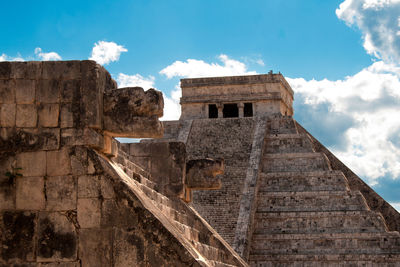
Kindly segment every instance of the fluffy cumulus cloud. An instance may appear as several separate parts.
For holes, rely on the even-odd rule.
[[[253,71],[248,71],[245,63],[230,58],[226,55],[222,54],[218,56],[220,63],[208,63],[202,60],[191,59],[187,59],[186,62],[176,61],[159,72],[165,76],[166,74],[167,78],[178,77],[200,77],[223,76],[241,75],[248,74],[257,74]]]
[[[181,108],[179,103],[181,95],[182,95],[180,86],[176,86],[175,88],[176,89],[171,92],[171,96],[169,97],[164,95],[164,116],[160,119],[163,120],[178,120],[181,114]]]
[[[218,56],[219,62],[208,63],[202,60],[192,59],[188,59],[185,61],[176,61],[160,71],[160,74],[164,75],[169,79],[176,77],[184,78],[197,77],[229,76],[238,75],[247,75],[256,74],[256,71],[249,71],[247,65],[240,61],[231,58],[226,55],[222,54]],[[177,85],[171,94],[171,97],[167,96],[164,96],[164,115],[163,120],[174,120],[179,119],[180,113],[181,113],[179,101],[182,93],[179,85]]]
[[[55,52],[49,52],[47,53],[43,52],[41,48],[40,47],[36,47],[38,48],[35,48],[35,54],[36,56],[39,60],[48,61],[62,60],[61,56]]]
[[[102,65],[106,65],[112,62],[118,61],[122,52],[127,52],[128,50],[122,46],[117,44],[114,42],[98,41],[100,42],[95,43],[94,47],[93,47],[91,55],[90,60],[93,60]]]
[[[0,55],[0,62],[3,61],[24,61],[24,59],[19,55],[16,57],[10,57],[3,53],[3,54]]]
[[[400,111],[400,67],[380,61],[374,63],[353,76],[349,76],[342,80],[333,81],[327,80],[313,80],[307,81],[301,78],[293,79],[287,78],[296,94],[297,106],[304,105],[298,111],[298,115],[306,124],[311,123],[316,127],[326,126],[331,128],[324,133],[326,141],[332,138],[333,142],[329,145],[335,154],[358,174],[366,179],[371,186],[379,183],[379,179],[385,176],[400,177],[400,121],[399,117]],[[323,124],[325,120],[329,121],[329,126]]]
[[[119,87],[136,87],[136,86],[144,88],[146,90],[154,87],[154,83],[155,79],[152,75],[147,78],[144,77],[139,74],[132,75],[128,75],[121,73],[120,73],[117,78],[117,82]]]
[[[363,32],[364,47],[368,53],[387,62],[400,62],[400,0],[345,0],[336,11],[337,16],[349,25],[353,25],[359,28]]]

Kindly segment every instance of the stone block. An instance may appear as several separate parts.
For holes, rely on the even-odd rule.
[[[72,109],[72,104],[68,103],[69,104],[62,104],[61,106],[60,123],[60,127],[63,128],[70,128],[74,126],[74,121]]]
[[[102,202],[101,227],[130,227],[139,223],[139,218],[137,214],[126,204],[121,202],[117,203],[115,199],[107,199]]]
[[[78,240],[75,224],[74,226],[74,214],[64,214],[57,212],[40,212],[39,215],[38,229],[37,260],[38,262],[69,261],[77,260]]]
[[[151,154],[151,145],[153,144],[147,143],[132,143],[130,144],[129,145],[130,149],[129,152],[131,156],[137,157],[150,156]]]
[[[45,181],[46,185],[46,194],[47,198],[46,207],[47,210],[57,211],[68,210],[75,210],[77,206],[77,192],[76,188],[75,179],[73,176],[48,176]]]
[[[112,230],[106,229],[80,229],[79,248],[79,257],[81,260],[83,266],[112,266]]]
[[[13,62],[11,66],[11,73],[10,77],[13,79],[39,79],[41,75],[42,69],[42,62],[40,61],[32,61],[30,62]]]
[[[55,151],[48,151],[46,152],[47,166],[46,172],[48,176],[63,176],[71,174],[71,167],[69,151],[65,148],[64,149]]]
[[[43,78],[46,79],[62,79],[67,80],[74,79],[78,79],[81,77],[80,62],[81,61],[45,61],[47,62],[43,62],[42,66],[43,70]]]
[[[46,152],[42,151],[37,151],[39,152],[24,152],[17,155],[17,167],[21,167],[20,173],[24,176],[45,176],[46,174]]]
[[[54,150],[59,149],[60,139],[60,129],[58,128],[25,128],[24,130],[24,134],[23,136],[27,139],[23,142],[29,142],[29,144],[32,144],[32,148],[36,150],[38,149],[45,150]]]
[[[100,194],[100,180],[98,176],[95,176],[85,175],[83,176],[79,176],[78,179],[78,198],[97,198]]]
[[[16,103],[21,104],[33,104],[35,100],[35,82],[34,80],[22,79],[18,79],[14,81],[16,82],[15,83]]]
[[[38,111],[39,119],[39,125],[43,127],[56,127],[58,126],[59,118],[59,104],[41,104],[39,107]]]
[[[99,199],[97,198],[78,198],[78,202],[77,209],[78,213],[77,214],[78,221],[81,228],[93,228],[100,227],[101,213],[101,204]]]
[[[101,194],[104,199],[116,198],[115,197],[115,193],[114,188],[109,178],[102,176],[100,182],[101,190]]]
[[[150,170],[151,166],[151,158],[149,157],[134,157],[133,160],[134,163],[138,165],[145,170]]]
[[[15,160],[16,159],[12,157],[8,157],[8,159],[6,159],[0,162],[0,211],[2,210],[6,210],[15,209],[15,177],[11,177],[4,175],[8,172],[13,172],[13,164]]]
[[[75,146],[86,145],[91,147],[94,148],[102,149],[104,146],[104,136],[93,129],[87,128],[83,129],[69,128],[65,128],[67,129],[62,129],[61,134],[62,144],[64,145]]]
[[[61,81],[61,101],[64,103],[69,103],[73,102],[75,96],[75,98],[76,98],[80,96],[80,92],[81,80],[65,80]]]
[[[0,104],[0,126],[3,127],[13,127],[15,126],[16,116],[16,105],[14,104]]]
[[[16,126],[19,127],[36,127],[37,125],[37,109],[36,105],[32,104],[19,104],[21,105],[17,105],[16,114]]]
[[[81,91],[80,93],[81,85],[81,80],[63,80],[60,85],[61,93],[61,102],[64,103],[70,103],[74,101],[75,100],[80,100]]]
[[[0,79],[0,103],[15,103],[15,81],[13,80],[4,80]]]
[[[116,229],[114,233],[114,252],[113,256],[114,262],[116,266],[140,266],[145,265],[145,261],[144,257],[145,251],[145,238],[133,232],[128,232],[118,229]]]
[[[99,79],[103,78],[99,70],[102,68],[93,61],[81,61],[82,82],[80,91],[81,97],[81,108],[85,111],[81,117],[82,123],[89,127],[92,127],[100,129],[102,128],[103,110],[103,99],[104,87],[99,86]]]
[[[41,210],[45,208],[44,182],[44,177],[17,177],[16,182],[16,208],[26,210]]]
[[[59,81],[55,80],[38,80],[36,90],[37,92],[36,97],[37,102],[42,103],[58,103],[60,99],[60,94]]]
[[[87,148],[82,146],[75,146],[71,149],[73,149],[73,153],[69,154],[71,155],[71,166],[72,174],[75,175],[83,175],[87,174],[88,161],[87,152]]]
[[[11,70],[11,64],[12,63],[4,61],[6,62],[0,62],[0,79],[8,79],[10,78]]]
[[[35,243],[34,245],[35,239],[36,217],[35,213],[26,211],[6,211],[0,214],[0,226],[2,238],[1,241],[2,246],[0,252],[3,260],[10,263],[10,265],[1,265],[4,266],[10,266],[11,262],[20,261],[31,261],[35,260]]]
[[[15,209],[15,189],[13,185],[7,185],[8,181],[0,181],[0,183],[3,183],[0,186],[0,211],[4,210],[8,210]]]

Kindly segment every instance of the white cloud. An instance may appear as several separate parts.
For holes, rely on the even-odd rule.
[[[164,114],[161,120],[178,120],[181,114],[181,107],[179,102],[180,100],[181,95],[182,95],[180,86],[176,86],[175,91],[174,89],[171,93],[171,97],[164,95]]]
[[[167,78],[180,77],[203,77],[222,76],[241,75],[245,75],[256,74],[256,71],[248,71],[245,63],[230,58],[226,55],[222,54],[218,56],[219,61],[223,64],[217,63],[208,63],[201,60],[191,59],[187,59],[186,62],[176,61],[172,64],[161,70],[160,73],[167,76]]]
[[[47,61],[51,61],[60,60],[62,59],[60,55],[55,52],[52,52],[44,53],[40,47],[36,47],[38,48],[35,48],[35,53],[39,60]]]
[[[399,23],[400,15],[400,0],[344,0],[336,11],[337,16],[349,25],[355,25],[362,31],[364,42],[364,47],[368,53],[387,62],[400,62],[400,27]]]
[[[176,61],[170,65],[161,70],[160,74],[166,75],[168,79],[175,77],[187,78],[190,77],[205,77],[220,76],[245,75],[258,74],[254,71],[248,71],[248,68],[246,64],[240,61],[229,58],[227,55],[222,54],[217,57],[221,63],[208,63],[202,60],[191,59],[187,59],[186,62]],[[181,95],[181,89],[179,85],[177,85],[171,95],[171,97],[164,95],[164,115],[161,120],[175,120],[179,119],[181,112],[181,108],[179,103]],[[255,63],[263,64],[262,60]]]
[[[400,67],[379,61],[374,63],[353,76],[349,76],[342,80],[332,81],[324,79],[319,81],[313,80],[307,81],[301,78],[295,79],[286,78],[298,96],[297,100],[303,100],[305,105],[310,105],[310,109],[321,104],[330,108],[324,110],[318,109],[318,112],[325,112],[328,119],[331,113],[342,114],[350,118],[353,122],[343,135],[346,140],[346,147],[339,151],[332,150],[336,155],[358,174],[366,178],[371,185],[378,183],[378,178],[387,175],[394,177],[400,177],[400,89]],[[321,124],[315,120],[316,125]]]
[[[263,60],[262,59],[258,59],[257,61],[256,59],[256,63],[261,66],[265,66],[265,64]]]
[[[120,73],[117,78],[117,82],[119,87],[136,87],[136,86],[144,88],[146,90],[154,87],[154,83],[155,79],[152,75],[147,78],[144,77],[139,74],[132,75],[128,75],[121,73]]]
[[[127,52],[128,50],[122,46],[117,44],[114,42],[98,41],[100,42],[95,43],[91,54],[90,60],[94,60],[98,63],[102,65],[106,65],[112,62],[118,61],[122,52]]]
[[[10,57],[3,53],[3,54],[0,55],[0,62],[3,61],[25,61],[18,53],[18,56],[16,57]]]

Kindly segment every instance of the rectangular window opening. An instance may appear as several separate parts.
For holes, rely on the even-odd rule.
[[[253,115],[253,108],[252,103],[244,103],[244,117],[252,117]]]
[[[224,104],[223,111],[223,116],[224,118],[228,118],[239,117],[239,113],[237,104]]]
[[[217,104],[209,104],[208,106],[209,110],[208,115],[209,113],[209,118],[218,118],[218,109],[216,105]]]

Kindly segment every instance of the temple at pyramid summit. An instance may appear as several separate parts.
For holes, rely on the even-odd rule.
[[[293,91],[281,73],[239,76],[182,79],[181,118],[175,121],[160,121],[164,105],[162,93],[154,89],[144,90],[139,87],[120,88],[104,68],[93,61],[55,61],[49,62],[0,62],[0,266],[222,266],[400,266],[400,214],[375,192],[293,118]],[[117,137],[144,138],[138,143],[119,143]]]

